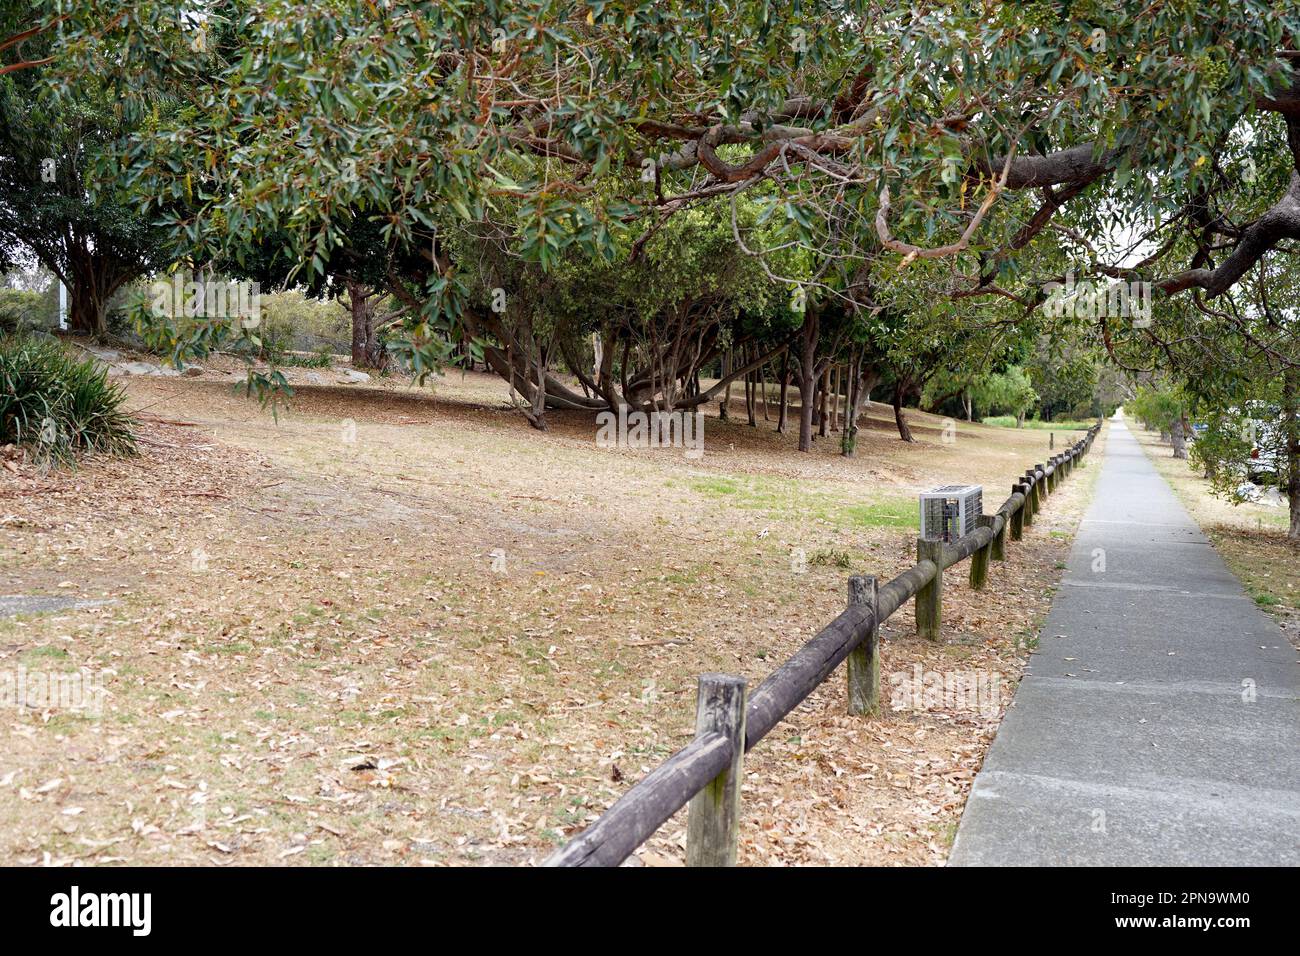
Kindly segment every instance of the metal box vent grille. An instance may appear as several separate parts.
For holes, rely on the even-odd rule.
[[[982,514],[982,485],[943,485],[920,495],[920,524],[921,538],[953,542],[974,530],[976,517]]]

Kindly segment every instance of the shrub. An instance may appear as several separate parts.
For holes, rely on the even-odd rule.
[[[0,289],[0,333],[15,333],[51,324],[47,321],[45,296],[40,293],[9,289]]]
[[[69,356],[57,341],[19,336],[0,337],[0,445],[13,443],[28,448],[41,464],[71,465],[81,453],[134,454],[136,450],[132,419],[122,408],[126,393],[121,387],[108,381],[107,372],[92,360],[78,361]]]

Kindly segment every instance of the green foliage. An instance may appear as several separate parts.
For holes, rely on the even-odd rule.
[[[107,371],[90,359],[77,362],[54,340],[3,335],[0,339],[0,444],[16,444],[28,448],[40,462],[63,465],[73,464],[78,455],[89,453],[128,455],[136,453],[132,419],[122,408],[126,396],[122,387],[108,381]]]
[[[618,323],[622,344],[652,355],[666,328],[704,300],[719,343],[772,341],[801,318],[780,300],[796,289],[828,312],[819,359],[856,345],[909,394],[948,369],[957,389],[987,387],[1020,412],[1024,383],[978,382],[987,373],[1022,365],[1046,419],[1102,412],[1097,383],[1101,347],[1144,372],[1176,365],[1189,382],[1205,342],[1187,332],[1192,305],[1159,305],[1155,333],[1109,316],[1069,317],[1049,326],[1029,316],[1048,278],[1125,260],[1116,236],[1130,235],[1160,250],[1152,269],[1212,265],[1285,190],[1294,163],[1281,110],[1267,105],[1295,84],[1294,68],[1276,54],[1300,34],[1300,7],[1277,0],[1171,0],[1136,9],[1128,0],[988,4],[979,0],[903,5],[847,0],[811,3],[567,0],[376,3],[371,0],[241,0],[205,6],[201,35],[165,0],[105,0],[73,5],[49,79],[74,104],[103,77],[118,129],[97,144],[85,191],[99,203],[134,193],[133,216],[162,224],[193,261],[320,286],[329,278],[362,273],[401,299],[403,328],[390,348],[419,376],[475,335],[535,365],[539,379],[557,347],[584,364],[583,334]],[[1079,147],[1069,166],[1096,165],[1096,177],[1024,176],[1003,188],[993,183],[1019,161]],[[1206,372],[1202,389],[1224,406],[1240,346]],[[160,331],[175,354],[219,340],[217,330]],[[475,315],[493,288],[506,288],[512,304],[499,323]],[[1235,306],[1213,319],[1247,342],[1250,320]],[[885,244],[876,225],[887,189],[892,207],[881,217],[898,243]],[[1022,235],[1044,208],[1057,228]],[[935,260],[902,251],[948,245],[952,251]],[[736,239],[762,263],[761,275],[735,252]],[[1099,334],[1096,354],[1078,341],[1089,327]],[[989,293],[978,310],[955,297]],[[262,390],[279,384],[261,373],[249,377]]]
[[[1186,413],[1187,407],[1184,399],[1177,389],[1166,386],[1145,385],[1138,388],[1134,397],[1126,406],[1127,410],[1151,429],[1166,432],[1170,431],[1175,423]]]
[[[911,6],[848,0],[783,6],[757,0],[726,4],[537,0],[464,4],[427,0],[382,7],[366,0],[224,4],[208,13],[202,45],[165,2],[103,0],[69,19],[61,83],[81,74],[118,76],[122,114],[146,128],[113,158],[139,187],[144,206],[202,258],[215,254],[246,264],[268,237],[284,237],[288,263],[309,282],[329,273],[362,222],[376,226],[388,260],[436,253],[440,225],[475,226],[510,208],[511,253],[549,273],[573,250],[596,260],[612,261],[625,228],[653,229],[662,214],[693,208],[672,198],[704,183],[694,159],[671,154],[714,122],[724,124],[716,153],[720,162],[743,162],[779,123],[829,136],[828,162],[809,168],[795,151],[751,181],[762,226],[779,240],[753,245],[775,260],[805,257],[819,286],[833,289],[828,262],[844,277],[874,257],[899,276],[897,256],[881,256],[874,221],[882,185],[893,191],[892,229],[904,239],[934,245],[960,236],[998,170],[986,164],[1017,149],[1022,156],[1089,143],[1115,167],[1104,186],[1072,204],[1070,227],[1095,240],[1121,228],[1172,217],[1183,197],[1211,184],[1221,143],[1231,143],[1233,165],[1251,149],[1231,137],[1239,118],[1286,81],[1273,55],[1300,27],[1295,9],[1269,0],[1155,4],[1138,16],[1123,0],[995,5],[969,0]],[[1052,240],[1013,254],[1010,242],[1038,202],[1034,194],[1007,192],[972,239],[958,271],[986,273],[981,281],[1014,282]],[[426,265],[407,274],[422,304],[406,321],[414,348],[455,332],[470,295],[459,269]],[[1271,187],[1285,153],[1261,136],[1256,164]],[[951,287],[952,269],[926,272],[927,283]],[[859,288],[846,297],[861,307],[877,305]],[[809,103],[798,115],[778,115],[784,103]],[[159,112],[159,96],[174,97],[181,107]]]
[[[1038,419],[1027,419],[1022,422],[1018,422],[1017,417],[1010,415],[984,417],[983,424],[998,427],[1012,428],[1019,427],[1038,430],[1054,431],[1058,432],[1076,430],[1085,431],[1095,423],[1090,420],[1069,420],[1045,421]]]
[[[105,312],[115,292],[131,280],[169,262],[174,253],[169,231],[156,225],[119,167],[106,176],[99,164],[114,156],[136,129],[119,112],[114,90],[98,74],[79,75],[73,87],[75,97],[54,96],[44,71],[25,71],[0,78],[0,268],[29,254],[63,279],[70,291],[71,321],[75,331],[105,333]],[[33,42],[47,44],[55,42],[47,37]]]
[[[4,288],[0,288],[0,334],[11,334],[22,331],[46,326],[50,324],[46,296],[42,293]]]
[[[997,413],[1008,413],[1017,417],[1021,416],[1033,406],[1038,396],[1026,371],[1021,366],[1012,366],[1005,371],[978,379],[972,389],[972,399],[979,409]]]
[[[1210,482],[1214,493],[1237,504],[1251,499],[1242,494],[1244,483],[1249,480],[1270,484],[1286,484],[1286,433],[1281,425],[1279,406],[1265,401],[1255,401],[1241,407],[1217,410],[1206,420],[1191,449],[1189,459]]]
[[[1038,399],[1038,413],[1041,418],[1049,421],[1063,414],[1068,417],[1077,416],[1081,406],[1087,414],[1100,414],[1100,408],[1092,408],[1098,382],[1100,360],[1091,350],[1078,346],[1076,338],[1062,338],[1056,340],[1040,342],[1033,356],[1025,367]]]

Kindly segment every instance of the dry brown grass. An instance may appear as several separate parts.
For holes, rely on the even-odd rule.
[[[1234,504],[1213,494],[1209,483],[1185,461],[1172,458],[1171,445],[1161,441],[1158,433],[1144,430],[1137,422],[1127,421],[1128,425],[1148,455],[1211,540],[1216,549],[1258,604],[1276,617],[1294,646],[1300,649],[1300,548],[1286,538],[1288,512],[1285,506],[1279,508],[1256,503]]]
[[[129,380],[133,406],[146,412],[144,456],[131,462],[91,462],[75,473],[0,477],[0,593],[55,593],[114,600],[113,605],[0,621],[0,667],[86,668],[107,675],[108,705],[98,720],[56,711],[7,715],[9,746],[0,763],[0,863],[71,862],[263,864],[534,863],[691,736],[695,675],[708,670],[741,673],[756,683],[840,610],[850,571],[890,576],[913,560],[914,492],[941,481],[981,481],[994,507],[1024,467],[1047,456],[1047,434],[958,424],[955,444],[942,443],[943,420],[911,412],[917,445],[898,442],[888,407],[874,405],[855,460],[838,456],[836,437],[799,456],[792,436],[708,418],[705,458],[691,462],[678,450],[598,450],[590,418],[557,414],[548,433],[528,429],[495,377],[453,374],[430,391],[393,380],[349,387],[307,385],[277,422],[228,388],[229,377]],[[887,712],[870,722],[844,716],[842,675],[836,675],[747,759],[742,863],[940,864],[999,717],[944,710]],[[883,670],[993,670],[1014,685],[1043,616],[1096,466],[1070,481],[980,595],[951,574],[944,642],[919,641],[905,610],[884,629]],[[684,818],[667,824],[639,856],[647,864],[680,861]],[[356,423],[356,443],[343,441],[348,419]],[[811,561],[797,574],[797,550]]]

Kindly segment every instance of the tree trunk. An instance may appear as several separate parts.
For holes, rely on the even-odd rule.
[[[1026,410],[1020,410],[1016,416],[1016,428],[1023,428],[1026,415]]]
[[[965,420],[969,422],[973,421],[972,397],[969,389],[964,389],[962,395],[963,408]]]
[[[852,358],[846,369],[847,392],[843,424],[841,435],[841,454],[845,457],[853,457],[855,453],[858,428],[858,415],[862,397],[862,388],[865,383],[861,371],[862,357],[858,355]]]
[[[1287,472],[1286,490],[1289,509],[1289,526],[1288,537],[1291,541],[1300,543],[1300,369],[1289,367],[1284,371],[1283,386],[1283,426],[1285,439]]]
[[[525,417],[534,428],[544,431],[548,430],[548,424],[545,417],[546,407],[546,384],[548,368],[548,360],[544,349],[539,347],[536,354],[535,366],[536,382],[532,396],[531,411],[525,410]]]
[[[893,405],[896,423],[901,440],[911,443],[915,441],[903,411],[903,401],[906,390],[904,383],[900,382],[895,385],[893,400]]]
[[[747,420],[750,427],[757,427],[756,415],[757,407],[757,371],[751,371],[745,375]],[[749,357],[747,351],[743,355],[742,360],[748,363]]]
[[[759,395],[762,404],[763,418],[765,423],[770,421],[769,408],[767,394],[767,385],[766,378],[767,364],[765,363],[758,372]]]
[[[841,379],[841,365],[837,363],[832,366],[830,379],[831,383],[830,400],[830,428],[833,432],[837,428],[839,418]]]
[[[77,334],[92,336],[97,339],[103,338],[107,333],[106,309],[105,305],[92,290],[80,285],[75,285],[69,291],[69,304],[68,321],[70,330]]]
[[[354,367],[361,367],[365,364],[369,340],[367,314],[368,310],[364,294],[359,283],[351,279],[346,279],[345,286],[348,294],[352,325],[351,344],[351,361]]]
[[[1171,426],[1170,432],[1173,451],[1173,457],[1177,459],[1186,459],[1188,456],[1186,446],[1184,424],[1182,418],[1176,418]]]
[[[107,266],[92,253],[77,252],[67,264],[69,307],[68,320],[69,328],[73,333],[92,336],[97,339],[103,339],[108,333],[106,312],[109,298],[117,286],[110,278]]]
[[[812,445],[812,434],[816,373],[815,362],[819,333],[819,318],[817,312],[810,306],[805,313],[800,362],[800,398],[801,402],[800,419],[799,452],[810,452]]]
[[[377,297],[373,291],[358,281],[350,278],[345,280],[345,288],[347,292],[352,325],[351,348],[351,362],[354,367],[381,369],[387,364],[386,348],[381,341],[375,326],[374,302]],[[469,364],[472,371],[473,362],[470,358]]]
[[[783,354],[780,376],[779,405],[777,432],[782,434],[786,431],[788,414],[788,387],[790,382],[789,365],[789,353],[788,348]]]
[[[729,408],[731,397],[731,383],[728,381],[723,397],[720,402],[720,420],[728,420],[730,417],[729,412]],[[732,352],[729,350],[722,354],[720,361],[720,366],[722,375],[725,379],[731,372],[732,366]]]
[[[828,433],[828,404],[830,384],[830,369],[828,365],[819,378],[817,408],[818,406],[818,437],[825,437]]]

